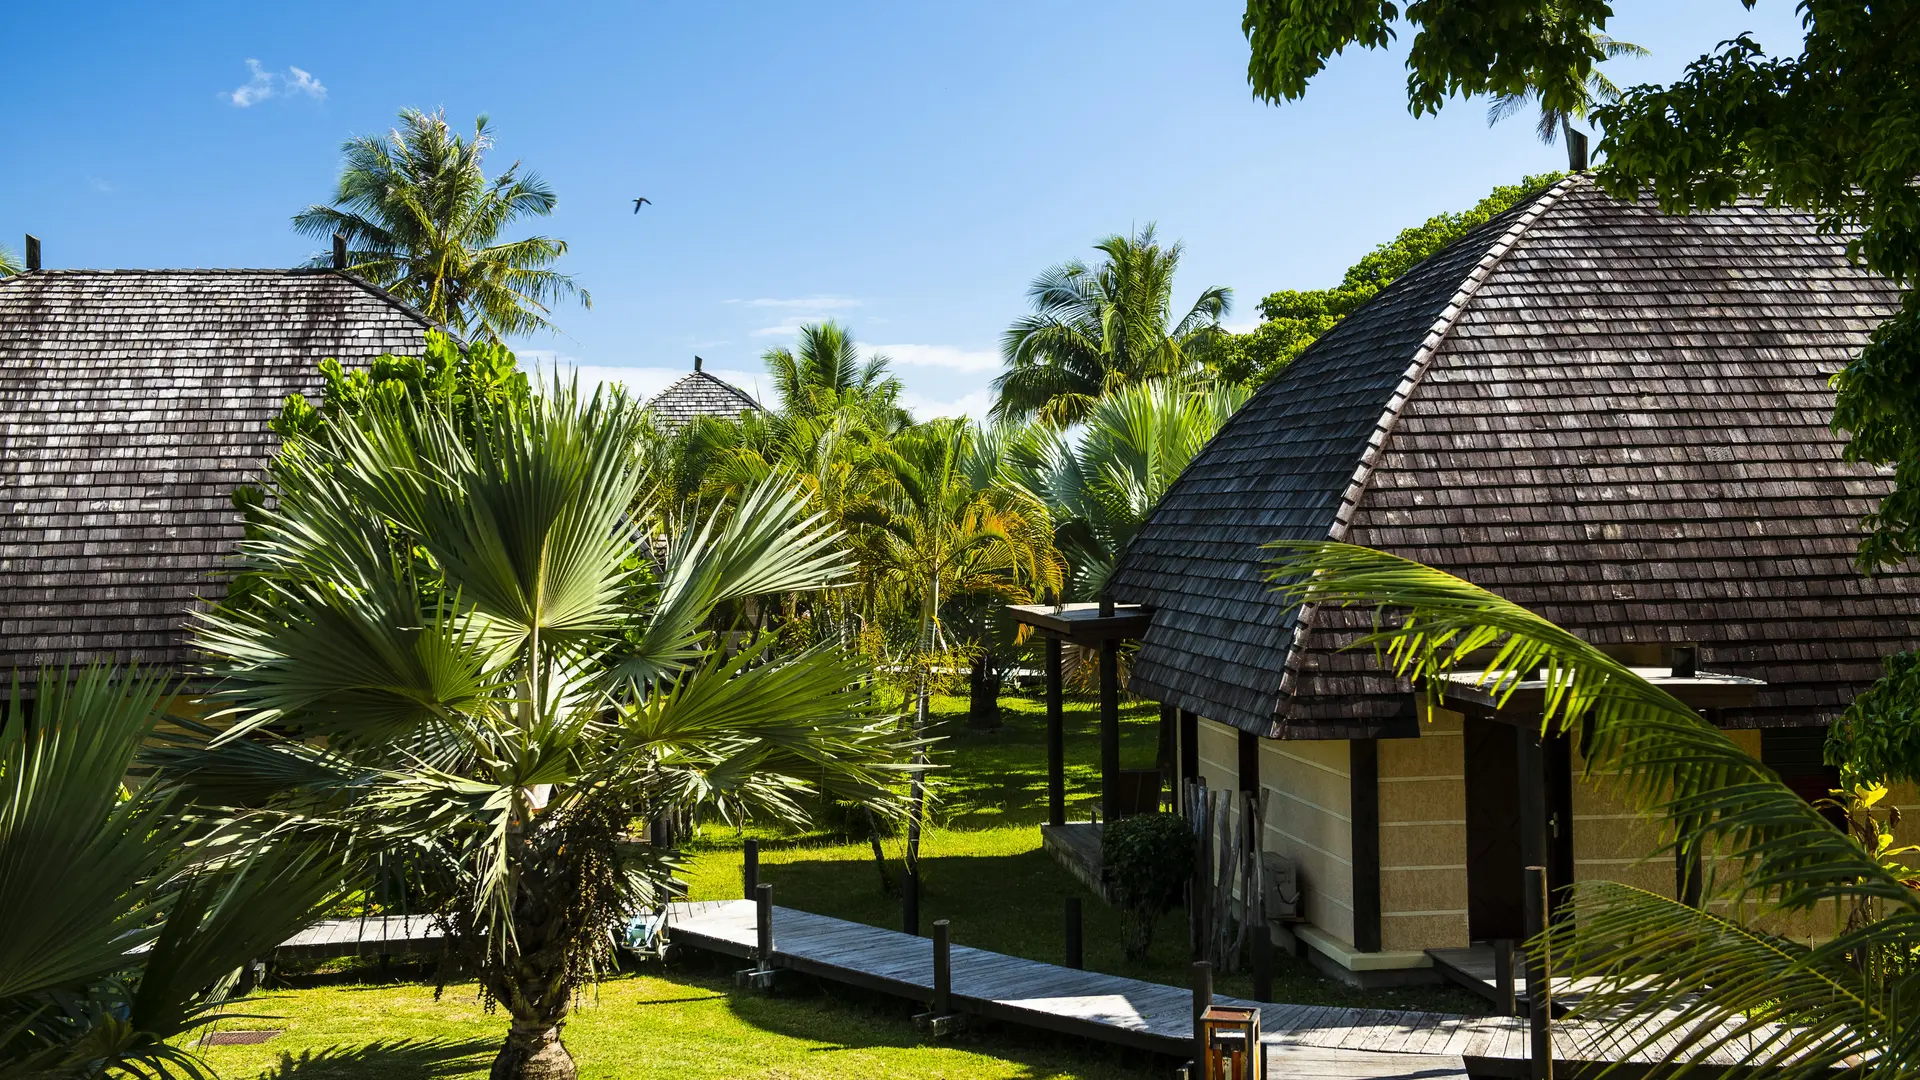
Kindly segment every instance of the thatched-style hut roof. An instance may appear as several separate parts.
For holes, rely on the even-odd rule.
[[[676,381],[647,402],[646,408],[653,413],[661,428],[670,433],[676,432],[696,417],[704,416],[727,420],[736,420],[746,413],[763,411],[760,403],[743,391],[722,379],[704,371],[701,359],[696,357],[694,371]]]
[[[1490,588],[1607,647],[1699,642],[1701,666],[1767,681],[1753,707],[1725,717],[1743,727],[1826,723],[1878,672],[1881,657],[1920,642],[1920,580],[1906,571],[1865,578],[1853,569],[1860,520],[1891,485],[1886,474],[1843,461],[1828,380],[1899,305],[1897,289],[1849,263],[1842,238],[1821,235],[1807,215],[1753,204],[1689,216],[1663,216],[1649,202],[1617,202],[1578,176],[1496,219],[1405,275],[1317,342],[1245,406],[1186,469],[1125,555],[1111,588],[1115,598],[1155,609],[1132,674],[1133,691],[1258,734],[1280,737],[1361,737],[1405,731],[1407,691],[1365,650],[1338,651],[1369,613],[1318,611],[1303,628],[1266,583],[1267,541],[1338,538],[1419,559]]]
[[[191,608],[224,595],[221,571],[242,533],[230,493],[256,476],[275,444],[266,426],[289,393],[319,394],[318,363],[329,356],[355,367],[384,352],[418,354],[430,323],[415,310],[348,273],[306,270],[59,270],[32,272],[0,280],[0,675],[16,669],[30,681],[38,667],[112,660],[179,666],[191,658],[185,625]]]

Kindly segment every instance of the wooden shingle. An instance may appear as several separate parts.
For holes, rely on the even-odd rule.
[[[697,367],[693,372],[676,381],[647,402],[646,408],[653,413],[661,428],[670,434],[676,432],[696,417],[705,416],[728,420],[736,420],[746,413],[762,411],[762,406],[753,398],[735,386]]]
[[[224,594],[223,570],[241,533],[230,492],[254,478],[275,445],[266,425],[290,393],[319,396],[318,363],[331,356],[352,368],[384,352],[419,354],[429,322],[417,312],[353,275],[315,270],[61,270],[32,272],[0,280],[0,674],[14,669],[31,681],[40,665],[75,665],[103,659],[180,667],[189,662],[188,612]]]
[[[1844,238],[1821,235],[1811,217],[1754,203],[1692,216],[1665,216],[1649,203],[1618,202],[1577,177],[1494,220],[1411,271],[1317,342],[1243,408],[1189,466],[1128,550],[1114,579],[1114,598],[1156,609],[1132,675],[1136,692],[1257,733],[1288,737],[1361,737],[1391,729],[1407,692],[1364,650],[1343,650],[1371,614],[1321,611],[1302,629],[1264,580],[1271,540],[1341,538],[1426,562],[1492,589],[1605,646],[1701,643],[1701,665],[1767,681],[1754,706],[1726,719],[1742,726],[1825,724],[1878,672],[1881,657],[1920,642],[1920,578],[1902,569],[1864,578],[1854,568],[1860,521],[1892,483],[1884,473],[1843,461],[1828,380],[1899,305],[1898,290],[1847,261]]]

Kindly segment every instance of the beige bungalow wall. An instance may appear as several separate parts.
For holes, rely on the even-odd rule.
[[[1378,740],[1380,842],[1381,942],[1384,951],[1467,946],[1466,811],[1465,807],[1463,715],[1455,712],[1433,709],[1418,738]]]

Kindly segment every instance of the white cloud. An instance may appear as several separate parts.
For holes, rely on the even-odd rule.
[[[1231,334],[1244,334],[1249,333],[1261,326],[1261,319],[1257,319],[1241,323],[1228,323],[1224,322],[1220,325]]]
[[[941,417],[967,416],[978,421],[985,421],[993,402],[991,392],[982,388],[954,399],[935,398],[911,391],[904,391],[901,396],[901,402],[917,420],[924,421]]]
[[[1002,367],[1002,356],[994,350],[968,350],[953,346],[917,344],[889,344],[872,346],[871,352],[887,354],[897,366],[930,367],[966,372],[996,371]]]
[[[290,65],[285,73],[271,72],[264,69],[257,59],[249,58],[245,61],[251,73],[249,80],[226,95],[235,107],[246,108],[275,96],[305,95],[316,100],[324,99],[327,91],[324,85],[308,71]]]
[[[818,295],[801,298],[775,298],[735,299],[726,302],[757,308],[804,309],[820,311],[841,310],[863,306],[865,301],[855,298],[827,295]]]

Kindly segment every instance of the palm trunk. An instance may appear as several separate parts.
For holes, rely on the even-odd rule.
[[[975,662],[969,678],[969,725],[975,728],[987,730],[998,729],[1001,725],[998,698],[1004,675],[995,662],[995,657],[991,650],[983,649]]]
[[[490,1080],[575,1080],[577,1073],[575,1064],[561,1039],[562,1023],[544,1024],[536,1020],[524,1023],[516,1017],[505,1043],[494,1061],[489,1074]]]
[[[547,965],[538,962],[559,950],[542,949],[523,957],[512,972],[502,972],[494,981],[494,996],[513,1017],[508,1035],[491,1068],[489,1080],[576,1080],[576,1065],[560,1037],[570,1011],[570,996],[562,970],[546,970]]]

